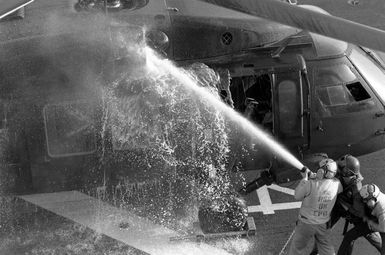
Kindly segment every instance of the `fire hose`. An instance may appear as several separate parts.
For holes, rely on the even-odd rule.
[[[294,175],[298,175],[298,172],[303,173],[308,172],[309,174],[313,173],[305,166],[303,166],[301,170],[295,169],[295,171],[291,171],[288,175],[285,175],[285,178],[277,175],[281,173],[278,171],[267,170],[262,172],[259,177],[248,183],[246,186],[239,190],[239,193],[243,195],[247,195],[253,191],[258,189],[265,185],[271,185],[272,183],[276,183],[279,184],[286,183],[298,178]]]

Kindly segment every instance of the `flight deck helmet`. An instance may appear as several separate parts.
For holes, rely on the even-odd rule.
[[[336,175],[338,167],[337,168],[337,164],[333,159],[327,158],[326,159],[322,159],[319,163],[319,168],[317,171],[316,175],[317,179],[321,179],[325,178],[330,179],[334,177]]]
[[[360,164],[359,160],[355,157],[349,154],[347,154],[343,156],[338,160],[338,168],[340,169],[340,173],[342,177],[352,177],[354,176],[358,178],[363,179],[361,174],[360,171]]]

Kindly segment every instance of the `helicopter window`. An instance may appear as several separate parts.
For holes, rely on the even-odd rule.
[[[49,104],[44,107],[43,112],[45,123],[45,127],[47,143],[47,149],[49,157],[63,157],[77,155],[81,155],[93,153],[96,149],[96,138],[93,120],[93,111],[91,105],[84,102],[70,102],[72,103],[54,104]]]
[[[327,88],[319,90],[319,95],[324,104],[329,105],[344,105],[349,103],[349,96],[347,92],[344,88],[343,86],[332,86],[330,87],[325,87]]]
[[[370,96],[368,93],[359,82],[354,82],[356,83],[347,84],[346,86],[348,89],[350,93],[353,97],[355,101],[362,101],[370,98]]]
[[[343,64],[339,64],[341,65],[327,66],[318,68],[315,75],[316,81],[315,79],[316,84],[322,86],[336,84],[346,83],[351,82],[357,79],[357,78],[350,68],[347,65]]]
[[[314,78],[315,82],[318,86],[316,91],[317,93],[321,109],[320,111],[322,116],[328,116],[337,114],[341,114],[366,110],[374,106],[374,102],[367,90],[365,88],[359,80],[358,76],[353,71],[351,67],[344,63],[341,64],[325,66],[315,69],[315,76]],[[357,102],[361,102],[364,101],[364,104],[358,105]]]
[[[365,89],[360,82],[355,82],[349,84],[325,87],[321,87],[317,89],[317,93],[320,101],[321,111],[323,116],[328,116],[338,114],[342,114],[352,112],[356,112],[366,110],[373,107],[375,105],[369,94]],[[364,102],[364,104],[357,104],[357,102]]]
[[[300,99],[298,98],[300,93],[297,90],[297,84],[290,80],[285,80],[280,82],[278,88],[279,101],[278,103],[279,107],[280,119],[280,131],[284,134],[291,134],[297,130],[299,125],[298,116],[300,116],[300,109],[299,105]]]
[[[364,88],[359,82],[349,84],[345,85],[341,85],[318,88],[317,92],[320,99],[324,105],[329,106],[334,106],[345,105],[360,101],[367,100],[365,99],[370,99],[370,95],[368,93]]]

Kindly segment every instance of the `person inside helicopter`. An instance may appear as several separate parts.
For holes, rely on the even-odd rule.
[[[259,104],[254,98],[246,97],[245,101],[245,105],[244,116],[248,119],[254,122],[258,123],[262,123],[262,120],[263,116],[259,114]]]
[[[252,122],[258,125],[268,133],[273,133],[273,128],[272,113],[271,80],[268,74],[264,75],[258,75],[238,76],[234,75],[231,77],[230,90],[233,103],[234,109]],[[267,167],[262,163],[255,159],[263,156],[260,146],[256,146],[258,142],[254,141],[241,139],[234,139],[234,155],[229,164],[229,168],[232,169],[236,166],[238,161],[241,161],[243,169],[258,169]],[[243,146],[247,147],[247,153],[252,153],[247,157],[243,158],[241,154]],[[239,137],[238,131],[235,131],[235,137]]]
[[[263,74],[258,76],[251,76],[243,77],[244,87],[244,92],[246,97],[245,102],[246,107],[245,111],[250,103],[257,103],[258,107],[253,107],[254,111],[252,121],[263,126],[266,129],[271,131],[273,127],[272,124],[273,123],[272,106],[271,99],[272,101],[271,84],[270,78],[268,74]]]

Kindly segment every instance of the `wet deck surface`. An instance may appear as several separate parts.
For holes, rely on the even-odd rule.
[[[0,254],[146,254],[141,251],[91,229],[40,208],[17,198],[7,204],[17,207],[8,223],[3,220],[2,224],[12,225],[12,229],[0,228]],[[207,243],[214,248],[207,253],[221,251],[225,254],[267,254],[286,254],[289,244],[288,240],[292,234],[299,209],[281,209],[277,210],[251,213],[255,220],[257,231],[256,235],[245,239],[217,239]],[[374,182],[385,190],[385,177],[383,173],[385,166],[385,150],[360,157],[365,183]],[[273,189],[268,189],[272,204],[296,202],[292,196]],[[376,250],[364,239],[359,239],[355,246],[354,254],[376,254]],[[340,220],[333,230],[333,238],[336,249],[338,247],[342,239],[344,221]],[[247,196],[249,206],[260,205],[259,197],[256,192]],[[184,250],[186,254],[194,254],[191,243],[187,242]],[[3,200],[2,215],[6,213]],[[171,250],[168,254],[177,254]]]

